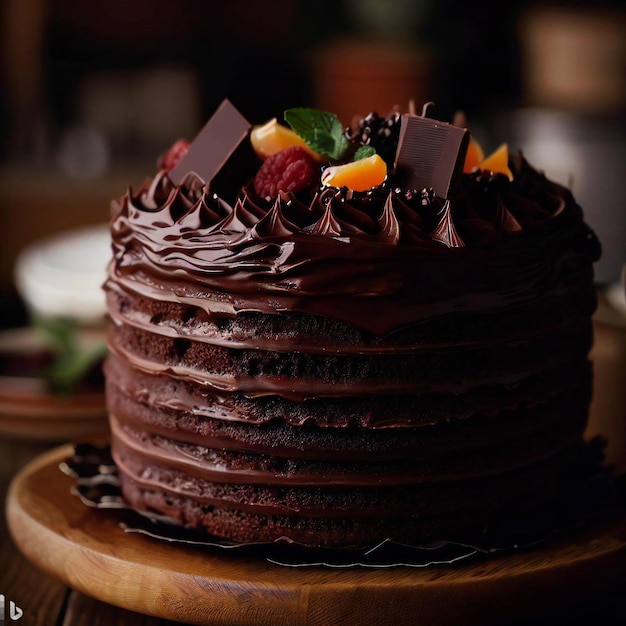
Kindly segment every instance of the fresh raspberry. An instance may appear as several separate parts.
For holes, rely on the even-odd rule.
[[[169,172],[173,169],[187,152],[191,143],[184,139],[179,139],[165,152],[160,156],[157,162],[157,166],[159,169],[163,169]]]
[[[272,155],[265,160],[255,176],[254,183],[255,192],[260,196],[276,198],[279,191],[294,192],[313,186],[319,178],[319,168],[313,157],[300,146],[293,146]]]

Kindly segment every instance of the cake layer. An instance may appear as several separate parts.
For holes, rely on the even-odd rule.
[[[278,491],[189,480],[187,474],[151,466],[144,469],[122,459],[118,461],[127,470],[121,475],[123,493],[130,504],[141,510],[155,511],[169,516],[178,523],[205,529],[212,535],[243,543],[273,541],[285,537],[304,544],[324,547],[371,546],[390,538],[413,545],[425,545],[432,541],[448,540],[490,545],[496,536],[508,545],[535,539],[567,522],[566,515],[585,477],[571,468],[580,466],[581,450],[571,446],[549,462],[480,481],[462,481],[451,484],[430,484],[397,488],[311,490],[288,487]],[[137,481],[133,470],[143,473],[144,478]]]
[[[165,468],[172,467],[182,469],[194,478],[205,478],[212,481],[244,484],[303,485],[330,485],[337,486],[414,484],[424,482],[448,481],[458,478],[492,475],[529,464],[554,455],[566,446],[580,439],[586,424],[586,416],[581,419],[580,415],[569,415],[556,425],[525,437],[490,448],[467,449],[460,454],[446,450],[434,458],[405,458],[380,460],[373,455],[367,460],[337,460],[291,457],[282,449],[275,455],[234,451],[186,443],[137,430],[126,424],[122,428],[115,416],[111,414],[112,446],[114,457],[118,462],[122,451],[142,458],[147,462]]]
[[[488,477],[465,476],[447,480],[396,484],[348,485],[338,483],[334,485],[315,485],[301,484],[296,477],[288,485],[275,485],[263,483],[228,482],[212,481],[208,478],[190,477],[185,468],[160,466],[120,444],[115,454],[116,462],[124,475],[144,491],[161,491],[171,496],[188,498],[203,506],[270,515],[288,515],[308,518],[323,517],[350,519],[375,517],[398,518],[451,511],[460,506],[467,509],[484,507],[486,503],[492,505],[494,497],[506,500],[514,496],[524,500],[530,493],[537,495],[548,469],[563,471],[576,456],[579,447],[570,444],[551,457],[549,461],[541,460],[521,468],[501,471]]]
[[[107,291],[108,311],[115,323],[166,337],[185,339],[225,347],[258,349],[279,352],[300,351],[312,354],[340,354],[345,355],[413,352],[511,343],[521,339],[534,339],[575,328],[590,316],[596,306],[596,293],[592,284],[586,282],[559,295],[545,298],[528,304],[503,310],[491,310],[480,313],[456,312],[400,328],[382,337],[332,318],[299,314],[287,311],[272,315],[243,310],[234,317],[208,313],[204,304],[217,295],[209,291],[195,304],[182,304],[167,297],[162,289],[147,290],[144,285],[135,293],[131,282],[123,289],[119,283],[109,283]]]
[[[533,341],[521,339],[509,344],[458,349],[425,350],[412,354],[355,355],[351,356],[307,354],[299,351],[284,353],[257,350],[235,349],[178,338],[174,339],[124,326],[113,325],[109,334],[109,345],[112,352],[124,358],[137,369],[149,373],[165,373],[178,378],[187,378],[214,389],[242,392],[250,396],[277,395],[295,400],[321,396],[370,395],[440,391],[459,394],[479,384],[515,384],[545,369],[552,369],[576,359],[585,359],[591,345],[592,335],[590,321],[585,319],[580,326],[558,334],[553,333]]]
[[[189,443],[222,450],[252,451],[304,458],[335,458],[339,455],[346,460],[380,458],[425,458],[464,449],[487,448],[553,427],[560,421],[584,416],[591,391],[588,363],[546,372],[516,388],[477,388],[473,393],[460,396],[440,394],[405,396],[388,396],[377,399],[352,397],[320,399],[299,403],[272,397],[250,399],[234,394],[213,395],[198,385],[161,376],[135,374],[117,358],[111,358],[107,364],[107,394],[110,412],[118,421],[150,434],[159,435],[183,443]],[[489,412],[480,411],[481,407],[488,407]]]
[[[135,404],[122,409],[116,404],[112,410],[132,413],[145,408],[160,419],[176,419],[193,415],[200,422],[202,418],[211,418],[224,422],[246,422],[252,424],[264,424],[270,422],[283,422],[296,426],[313,423],[323,427],[361,426],[371,429],[441,424],[464,419],[476,414],[492,415],[502,410],[515,409],[522,403],[531,407],[552,397],[564,390],[578,390],[583,396],[581,403],[587,402],[590,385],[591,366],[587,359],[564,364],[555,369],[547,369],[518,383],[497,385],[480,384],[463,394],[447,393],[443,392],[375,395],[353,393],[342,396],[312,398],[305,401],[294,401],[275,395],[249,397],[240,392],[231,392],[213,389],[192,380],[172,376],[167,373],[148,373],[134,369],[128,362],[112,354],[105,365],[112,400]]]

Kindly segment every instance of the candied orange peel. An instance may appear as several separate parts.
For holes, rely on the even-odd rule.
[[[266,123],[253,127],[250,133],[250,140],[255,153],[263,160],[283,150],[296,146],[301,147],[317,160],[321,161],[323,157],[310,148],[307,143],[292,130],[278,123],[277,118],[273,118]]]
[[[504,143],[499,146],[499,147],[480,163],[479,168],[497,173],[505,174],[510,180],[513,180],[513,175],[508,166],[509,155],[508,154],[508,145]]]
[[[480,164],[484,159],[484,153],[479,143],[471,137],[470,138],[464,164],[463,171],[465,173],[469,173],[480,166]]]
[[[324,186],[341,187],[346,187],[354,191],[367,191],[382,184],[387,176],[387,166],[385,162],[377,153],[369,157],[341,165],[337,165],[326,168],[322,174],[321,181]]]
[[[498,148],[485,158],[481,146],[471,137],[465,160],[463,170],[464,173],[470,173],[476,168],[506,175],[511,180],[513,180],[513,174],[508,166],[509,156],[507,143],[502,143]]]

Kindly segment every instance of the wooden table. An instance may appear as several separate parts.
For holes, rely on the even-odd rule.
[[[466,606],[473,623],[508,624],[501,619],[493,621],[493,611],[501,616],[510,607],[520,607],[520,598],[533,603],[535,612],[544,602],[551,603],[549,623],[579,626],[590,624],[626,624],[626,603],[623,596],[626,567],[624,545],[624,519],[622,515],[619,532],[621,545],[620,554],[582,567],[576,566],[572,576],[566,571],[558,568],[534,578],[532,571],[553,560],[550,551],[531,551],[529,556],[515,557],[512,563],[496,559],[486,559],[468,567],[464,566],[451,576],[449,570],[413,570],[396,567],[390,574],[385,594],[395,594],[394,579],[398,589],[407,593],[407,582],[413,577],[441,587],[435,596],[430,590],[422,608],[425,616],[432,616],[435,608],[456,605],[455,612],[462,615]],[[71,588],[59,580],[44,573],[30,563],[16,546],[8,533],[6,520],[3,515],[0,524],[0,593],[5,596],[6,624],[14,623],[9,619],[10,601],[25,612],[19,623],[24,625],[67,626],[122,625],[161,626],[175,623],[170,620],[147,616],[99,601]],[[347,604],[355,602],[359,595],[356,589],[363,581],[365,574],[343,570],[336,573],[327,569],[306,568],[292,572],[291,568],[277,566],[276,577],[292,589],[285,594],[285,614],[281,624],[328,624],[332,626],[333,622],[308,619],[310,607],[319,601],[319,581],[328,582],[328,606],[334,604],[342,618],[336,623],[350,624],[345,611],[332,595],[352,580],[355,585],[354,597],[347,595]],[[52,445],[0,439],[0,494],[4,502],[11,479],[18,470],[35,458],[45,458]],[[392,611],[405,618],[382,621],[386,624],[433,624],[432,620],[415,615],[416,621],[408,621],[401,602],[394,605]],[[317,600],[293,587],[293,580],[316,580]],[[494,585],[507,589],[507,597],[499,593],[495,604],[486,605],[485,600],[489,599],[492,576]],[[576,612],[572,614],[570,608],[554,622],[555,592],[560,606],[576,603]],[[597,539],[593,535],[581,537],[587,551],[596,543],[606,543],[606,535]],[[575,541],[558,549],[563,556],[579,551]],[[294,611],[294,599],[303,612],[294,623],[288,617],[290,608]],[[242,570],[241,559],[234,558],[226,567],[231,571]],[[165,543],[153,546],[146,544],[147,549],[163,553],[169,549]],[[460,577],[472,582],[466,591],[455,586]],[[502,569],[518,570],[521,575],[503,579]],[[250,571],[269,571],[269,565],[251,564]],[[512,612],[510,624],[527,624]],[[606,567],[613,568],[621,573],[607,578]],[[207,556],[209,565],[225,557]],[[317,605],[316,612],[326,614],[329,608]],[[437,624],[461,623],[444,619]],[[86,532],[97,542],[97,533]],[[567,584],[557,579],[566,574]],[[238,611],[231,601],[230,611]],[[476,621],[484,614],[486,622]],[[95,558],[92,567],[100,567]],[[532,624],[545,623],[534,619]],[[379,570],[380,578],[384,577],[383,570]],[[216,591],[206,588],[208,594]]]
[[[22,626],[92,626],[117,624],[123,626],[162,626],[176,623],[169,620],[140,614],[99,601],[75,590],[31,564],[14,543],[8,532],[7,521],[4,512],[0,517],[0,593],[4,596],[6,612],[4,626],[13,623],[9,618],[10,602],[23,609],[23,617],[17,622]],[[624,329],[615,330],[612,326],[599,324],[596,329],[596,343],[593,353],[597,376],[596,386],[597,392],[592,409],[590,428],[591,434],[601,432],[608,435],[613,444],[609,451],[610,460],[624,473],[626,469],[626,422],[623,410],[625,400],[623,383],[624,359],[626,352],[626,333]],[[534,619],[532,624],[555,623],[572,626],[626,623],[626,578],[598,583],[592,575],[586,577],[578,575],[563,597],[565,605],[578,602],[577,614],[556,621],[546,618],[546,622]],[[61,442],[37,442],[16,440],[0,435],[0,504],[5,502],[10,483],[17,472],[32,460],[57,447]],[[551,579],[545,577],[536,584],[536,598],[550,593]],[[523,591],[528,594],[529,585],[513,581],[510,588],[513,594]],[[474,607],[474,613],[483,610],[486,617],[495,607],[485,605],[482,609]],[[512,613],[510,623],[519,626],[525,623]],[[586,601],[590,589],[595,589],[593,600]],[[415,624],[430,623],[416,615]],[[396,577],[406,580],[408,574],[399,572]],[[485,569],[499,566],[486,562]],[[445,607],[446,599],[442,596],[438,601]],[[297,623],[308,624],[306,617]],[[620,571],[626,571],[626,564],[622,564]],[[343,619],[336,623],[351,624]],[[469,597],[463,602],[474,602]],[[482,623],[474,619],[473,624]],[[485,598],[473,598],[479,601]]]
[[[136,626],[162,626],[175,624],[171,621],[138,614],[93,599],[71,589],[55,579],[43,573],[24,558],[9,536],[4,512],[0,519],[0,593],[5,596],[7,614],[6,625],[13,623],[8,619],[9,602],[13,601],[25,613],[17,623],[21,626],[97,626],[101,625]],[[10,482],[17,470],[33,459],[56,445],[52,444],[5,440],[0,439],[0,498],[4,504]]]

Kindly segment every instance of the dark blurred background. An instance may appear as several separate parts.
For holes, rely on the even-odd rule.
[[[435,116],[448,121],[460,109],[488,153],[505,139],[556,180],[570,184],[605,246],[605,255],[598,267],[598,282],[616,281],[625,258],[626,214],[624,189],[626,85],[626,15],[621,2],[547,2],[524,0],[468,2],[448,0],[215,0],[110,0],[98,4],[76,0],[2,0],[2,87],[0,95],[0,287],[5,319],[16,306],[12,273],[16,255],[23,246],[53,231],[107,221],[110,200],[154,171],[156,156],[179,137],[192,138],[224,97],[228,97],[254,124],[263,122],[291,106],[309,105],[337,112],[347,125],[353,114],[385,113],[395,104],[405,107],[412,98],[419,109],[428,99],[436,102]]]

